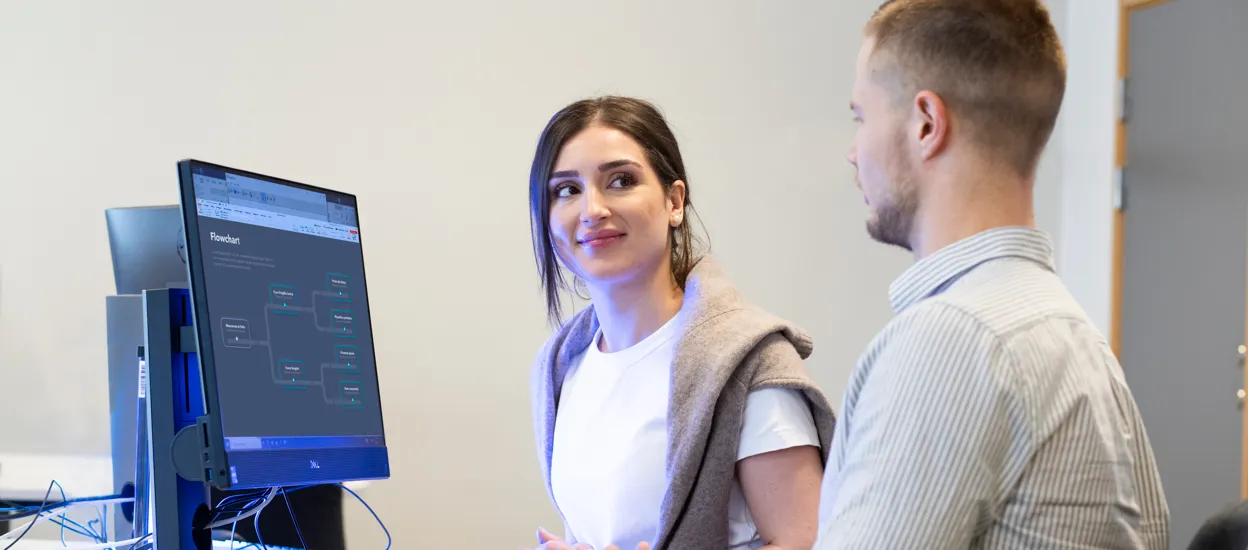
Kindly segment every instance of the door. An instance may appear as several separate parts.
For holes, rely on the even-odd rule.
[[[1123,178],[1123,253],[1120,357],[1127,379],[1138,402],[1156,455],[1172,517],[1171,548],[1185,548],[1202,522],[1225,505],[1239,501],[1244,473],[1244,424],[1237,394],[1246,380],[1237,356],[1244,339],[1248,281],[1248,136],[1248,0],[1175,0],[1129,13],[1129,77],[1127,83],[1126,166]]]

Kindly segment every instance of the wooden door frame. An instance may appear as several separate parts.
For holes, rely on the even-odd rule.
[[[1113,213],[1113,244],[1110,342],[1115,354],[1121,356],[1124,262],[1125,236],[1125,214],[1121,207],[1115,206]],[[1120,0],[1119,35],[1119,49],[1117,74],[1120,85],[1127,80],[1130,64],[1130,26],[1131,14],[1164,4],[1172,0]],[[1115,168],[1119,178],[1127,163],[1127,122],[1120,113],[1116,113]],[[1241,438],[1241,498],[1248,499],[1248,405],[1242,410],[1245,431]],[[1248,367],[1245,367],[1244,388],[1248,388]],[[1248,343],[1248,323],[1246,323],[1244,341]],[[1248,316],[1248,302],[1245,306]]]
[[[1111,346],[1116,354],[1121,355],[1121,320],[1123,305],[1123,294],[1125,223],[1125,216],[1121,207],[1115,206],[1113,212],[1113,249],[1111,275],[1112,279],[1110,337]],[[1120,87],[1129,74],[1130,32],[1130,18],[1133,13],[1169,2],[1170,0],[1120,0],[1117,81]],[[1127,123],[1121,113],[1115,113],[1115,170],[1119,176],[1127,163]]]

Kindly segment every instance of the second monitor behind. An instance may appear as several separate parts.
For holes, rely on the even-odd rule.
[[[111,255],[117,294],[141,294],[144,289],[176,288],[188,288],[188,280],[183,221],[180,206],[162,206],[114,208],[105,210]]]

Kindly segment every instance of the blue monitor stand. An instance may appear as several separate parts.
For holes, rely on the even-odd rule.
[[[206,471],[208,447],[199,425],[207,421],[200,373],[197,358],[197,347],[189,292],[185,289],[161,289],[143,291],[144,325],[144,351],[146,366],[146,392],[139,394],[147,412],[146,473],[139,470],[135,517],[136,533],[152,532],[156,548],[163,550],[208,550],[212,544],[210,531],[205,528],[211,515],[208,505],[210,473]]]

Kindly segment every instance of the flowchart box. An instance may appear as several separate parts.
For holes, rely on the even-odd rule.
[[[333,300],[343,302],[349,302],[351,299],[350,279],[348,275],[331,273],[326,276],[327,289],[330,293]]]
[[[223,345],[230,348],[247,349],[251,349],[250,322],[245,319],[223,317],[220,320]]]
[[[345,338],[354,338],[355,317],[353,312],[349,310],[331,310],[331,328],[333,333],[337,336]]]
[[[281,308],[277,311],[280,313],[284,310],[294,307],[296,295],[294,286],[275,284],[270,284],[270,303]]]
[[[302,361],[294,360],[282,360],[278,362],[277,368],[279,369],[278,376],[283,383],[292,384],[298,384],[307,380],[307,369]]]
[[[339,385],[341,402],[344,407],[351,408],[360,408],[364,407],[361,385],[358,381],[342,381]]]
[[[337,345],[335,348],[335,359],[334,364],[336,369],[343,370],[355,370],[359,368],[359,351],[357,347],[353,345]]]

